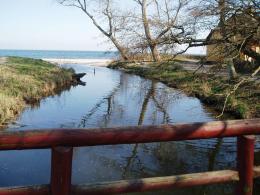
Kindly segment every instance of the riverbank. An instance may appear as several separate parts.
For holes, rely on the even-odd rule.
[[[239,80],[229,81],[228,78],[214,74],[199,73],[193,74],[193,72],[184,69],[180,62],[173,62],[151,63],[147,63],[143,64],[137,63],[113,62],[107,67],[115,69],[120,69],[128,73],[136,74],[146,78],[153,79],[160,81],[171,87],[179,89],[183,91],[188,95],[195,96],[201,100],[201,101],[217,110],[220,114],[222,110],[228,93],[233,90],[234,86]],[[230,95],[226,104],[225,113],[228,113],[237,118],[253,118],[260,117],[260,98],[259,93],[260,89],[259,82],[258,84],[254,81],[249,81],[239,87],[234,94]]]
[[[8,122],[12,120],[29,104],[33,104],[37,103],[41,99],[47,96],[55,94],[59,91],[66,88],[71,86],[71,84],[75,82],[73,78],[74,71],[71,69],[64,69],[46,61],[27,58],[15,57],[9,57],[7,58],[1,58],[0,63],[0,125],[3,126]]]

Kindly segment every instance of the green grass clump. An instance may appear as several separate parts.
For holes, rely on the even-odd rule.
[[[25,107],[26,103],[33,103],[38,101],[42,98],[49,95],[54,93],[55,90],[71,83],[72,79],[73,71],[62,68],[50,63],[40,60],[27,58],[15,57],[9,57],[6,62],[0,65],[0,125],[12,119]]]
[[[249,110],[248,106],[244,103],[240,103],[237,105],[237,109],[238,115],[242,116],[242,118],[248,118],[247,114]]]

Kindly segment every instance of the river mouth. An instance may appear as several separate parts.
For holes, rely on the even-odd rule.
[[[9,125],[6,130],[11,131],[44,128],[79,128],[108,127],[138,125],[150,125],[186,122],[203,122],[215,120],[214,115],[206,109],[197,98],[188,97],[179,90],[171,89],[163,84],[142,78],[138,76],[126,74],[120,71],[106,68],[72,64],[63,66],[75,68],[76,72],[86,72],[87,74],[82,80],[87,85],[72,87],[69,91],[65,91],[60,94],[42,100],[39,106],[26,109],[15,123]],[[73,165],[73,184],[89,183],[124,179],[182,174],[196,172],[235,168],[236,156],[236,147],[234,137],[224,139],[217,139],[190,141],[145,144],[87,147],[74,148]],[[6,151],[0,152],[0,186],[17,186],[49,183],[50,173],[50,150],[28,150],[24,151]],[[233,193],[232,185],[221,186],[201,187],[190,190],[181,191],[181,194],[225,194]],[[256,155],[256,163],[260,161],[259,151]],[[159,194],[170,194],[173,192],[162,192]]]

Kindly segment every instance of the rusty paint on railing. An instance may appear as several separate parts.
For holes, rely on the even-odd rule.
[[[260,119],[253,119],[249,120],[221,121],[203,123],[179,124],[170,125],[152,126],[139,126],[96,129],[65,129],[43,130],[15,131],[17,132],[0,132],[0,150],[31,149],[48,148],[60,146],[68,146],[75,147],[82,146],[105,145],[140,143],[172,141],[215,138],[224,137],[231,137],[243,135],[251,135],[260,134]]]
[[[132,192],[141,192],[153,190],[176,188],[182,188],[194,186],[233,182],[237,181],[239,185],[235,194],[246,195],[252,195],[253,191],[253,177],[260,177],[260,167],[253,167],[254,151],[254,136],[244,136],[260,134],[260,119],[252,119],[250,120],[220,121],[215,122],[153,126],[120,127],[116,128],[96,129],[65,129],[43,130],[36,130],[12,132],[0,132],[0,150],[33,149],[48,148],[52,148],[52,165],[51,184],[47,185],[23,187],[0,188],[0,195],[54,195],[67,195],[71,194],[75,195],[96,194],[114,194]],[[88,185],[81,185],[71,186],[71,168],[73,147],[85,146],[119,144],[142,143],[199,139],[218,138],[220,137],[239,137],[238,146],[238,171],[232,170],[227,170],[198,173],[175,176],[148,178],[132,180],[126,180]]]

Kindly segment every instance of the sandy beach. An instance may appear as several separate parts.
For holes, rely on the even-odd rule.
[[[47,62],[55,63],[60,65],[61,64],[85,64],[93,66],[104,66],[104,67],[108,65],[111,61],[114,61],[111,59],[56,59],[44,58],[41,60],[49,61]]]
[[[7,58],[5,57],[0,57],[0,64],[4,64],[6,62]]]

